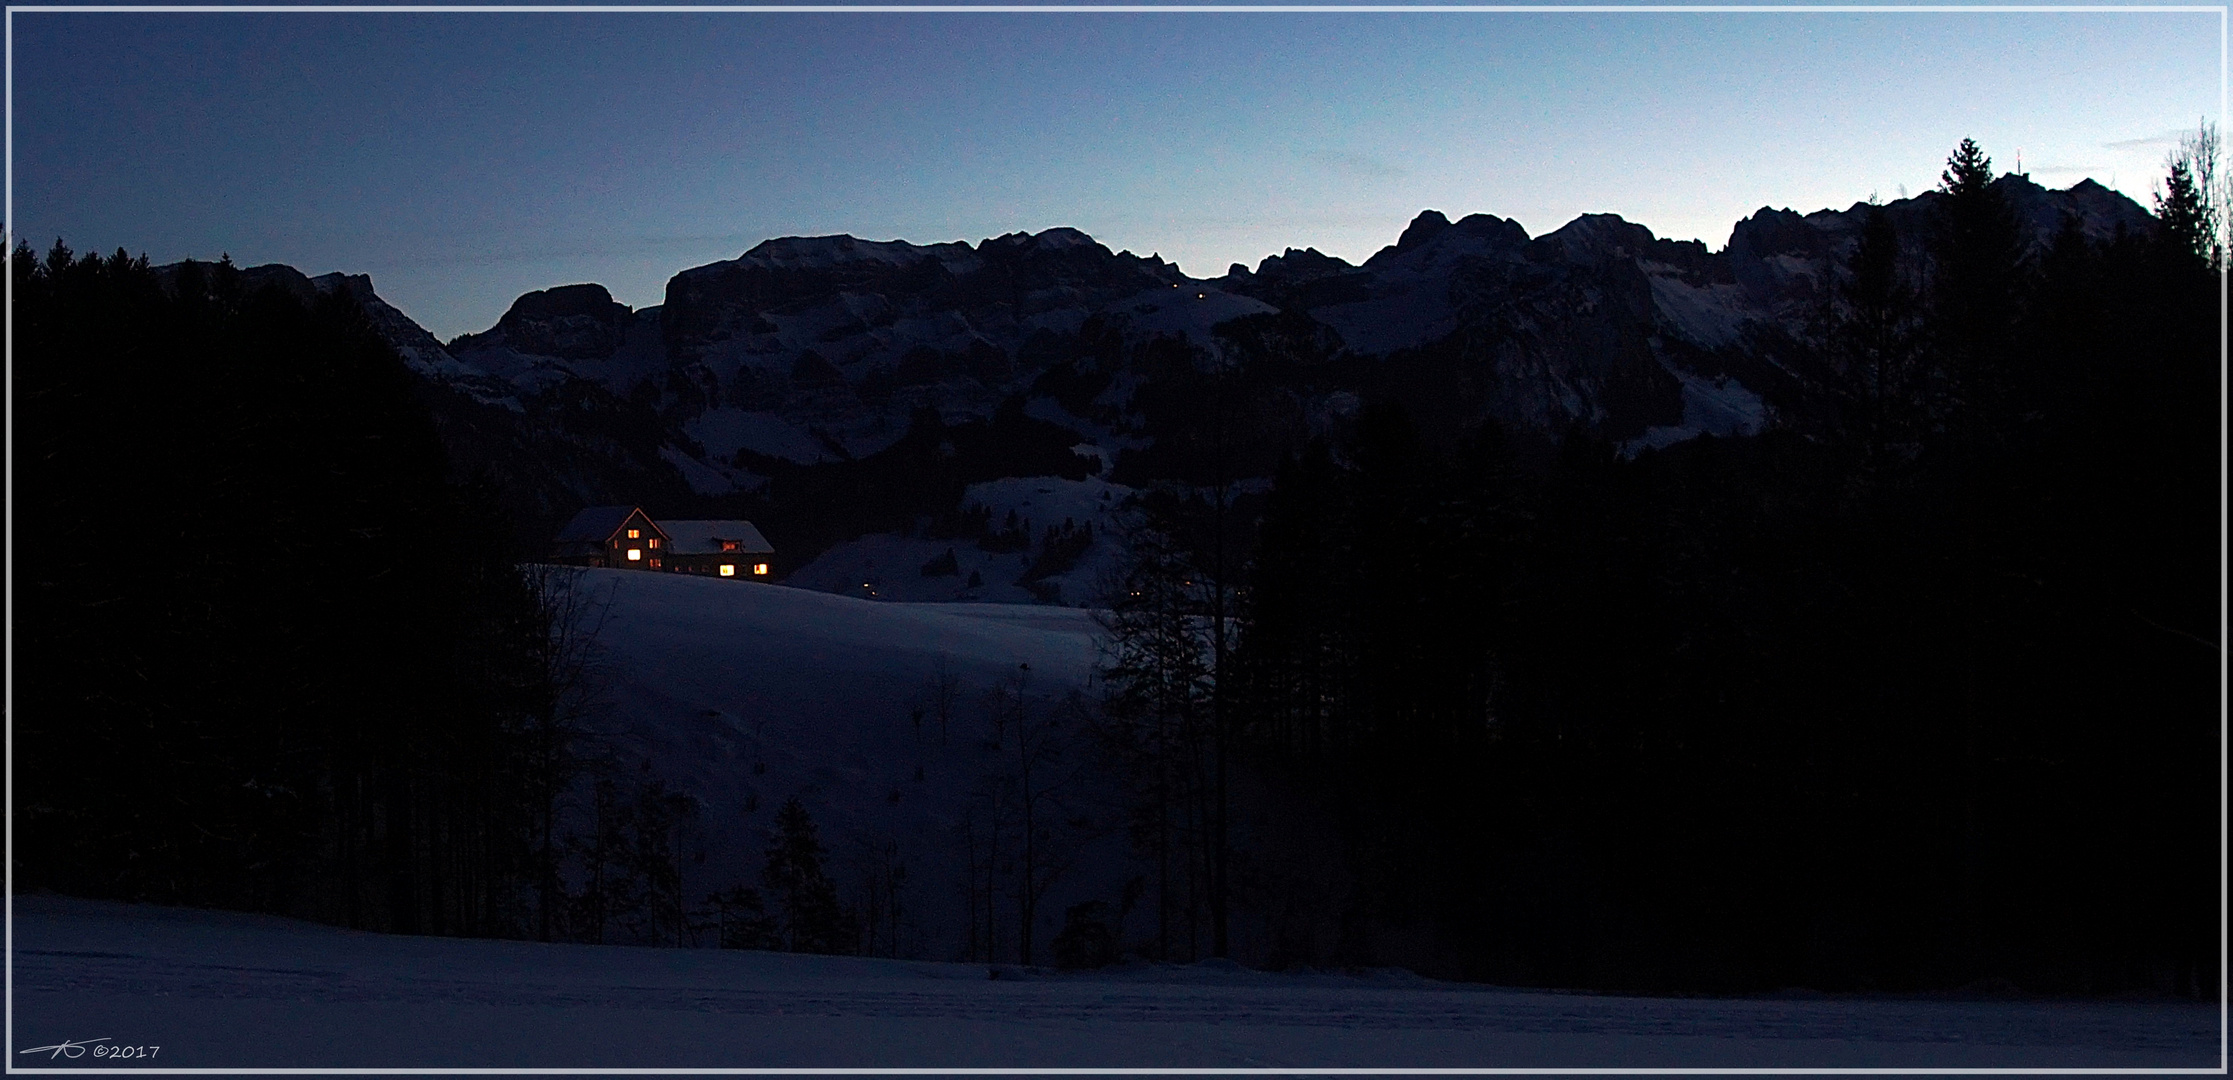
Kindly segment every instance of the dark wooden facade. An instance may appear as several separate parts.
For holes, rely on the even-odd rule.
[[[556,537],[552,561],[566,564],[664,572],[672,566],[672,538],[639,507],[627,506],[586,507]]]

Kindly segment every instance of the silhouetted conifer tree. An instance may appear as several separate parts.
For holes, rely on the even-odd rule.
[[[1867,462],[1872,469],[1882,469],[1898,448],[1912,448],[1924,405],[1917,369],[1914,290],[1901,270],[1901,242],[1896,228],[1882,207],[1871,206],[1839,287],[1830,343],[1842,368],[1844,397],[1855,407],[1854,425],[1867,448]]]
[[[1964,446],[2002,435],[2017,404],[2010,399],[2014,336],[2023,283],[2024,247],[2014,211],[1995,184],[1991,161],[1972,139],[1964,139],[1950,156],[1941,183],[1935,234],[1932,239],[1931,326],[1938,367],[1940,420]]]
[[[837,891],[824,868],[825,853],[810,814],[795,796],[780,807],[775,822],[777,834],[766,851],[762,879],[764,888],[775,899],[785,951],[829,954],[853,951],[858,933],[855,915],[840,902]]]

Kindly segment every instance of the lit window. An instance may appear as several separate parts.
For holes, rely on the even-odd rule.
[[[632,548],[627,550],[627,558],[631,561],[639,561],[642,557],[642,551],[639,549]]]
[[[636,539],[640,538],[640,530],[636,529],[629,529],[626,536],[630,539]]]
[[[763,576],[769,574],[769,564],[763,563],[759,563],[753,565],[753,574]]]
[[[735,564],[720,564],[719,571],[720,576],[729,577],[733,577],[735,573]]]
[[[659,539],[655,537],[648,540],[647,545],[650,548],[655,549],[659,547]]]
[[[733,540],[723,540],[721,543],[721,550],[726,551],[736,551],[741,549],[741,542]]]
[[[655,558],[648,561],[650,568],[657,569],[661,567],[661,561]]]

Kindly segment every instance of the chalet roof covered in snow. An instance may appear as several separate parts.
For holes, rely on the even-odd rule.
[[[639,508],[630,505],[588,507],[577,513],[559,533],[555,539],[560,543],[580,542],[601,543],[612,537]]]
[[[668,536],[672,551],[677,554],[718,554],[726,550],[750,554],[772,554],[774,549],[750,521],[740,520],[665,521],[660,527]],[[723,541],[735,542],[738,547],[725,549]]]

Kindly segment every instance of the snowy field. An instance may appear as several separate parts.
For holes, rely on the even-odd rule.
[[[110,1045],[157,1047],[154,1068],[341,1067],[1427,1067],[1851,1067],[2220,1068],[2219,1008],[2198,1004],[1644,999],[1518,992],[1422,980],[1402,975],[1266,974],[1208,964],[1064,975],[956,964],[757,953],[457,940],[359,933],[275,918],[33,896],[14,899],[11,1031],[16,1069],[111,1065],[86,1053],[74,1059],[20,1051],[106,1037]]]
[[[957,960],[965,952],[964,822],[977,794],[1006,760],[983,749],[998,694],[1021,687],[1034,717],[1049,715],[1068,694],[1090,692],[1098,629],[1090,612],[1076,608],[984,603],[889,603],[773,585],[686,575],[590,569],[582,580],[610,611],[599,637],[608,682],[592,725],[601,733],[589,747],[619,778],[652,777],[689,796],[697,811],[681,838],[683,895],[693,903],[715,891],[758,884],[777,808],[797,797],[813,816],[844,903],[865,909],[869,879],[889,865],[906,867],[902,925],[890,929],[902,956]],[[1075,843],[1075,867],[1051,889],[1037,923],[1042,947],[1053,939],[1066,905],[1089,899],[1117,900],[1126,870],[1124,842],[1110,827],[1114,810],[1078,804],[1100,826]],[[1066,755],[1068,767],[1085,766],[1084,734],[1072,732]],[[587,829],[579,798],[568,823]]]
[[[1095,477],[1082,480],[1038,477],[1003,479],[969,485],[960,504],[965,508],[985,508],[995,528],[1003,527],[1012,513],[1036,538],[1032,551],[988,553],[974,541],[872,534],[838,544],[787,575],[786,585],[859,598],[911,602],[958,602],[1021,605],[1041,602],[1031,588],[1016,583],[1030,566],[1046,528],[1067,522],[1093,527],[1097,537],[1070,569],[1047,577],[1040,586],[1067,606],[1088,606],[1104,592],[1105,576],[1121,571],[1121,506],[1134,489]],[[921,567],[950,550],[957,561],[952,574],[925,577]],[[1109,456],[1098,447],[1083,446],[1077,452]],[[977,586],[967,584],[973,573],[982,581]]]

